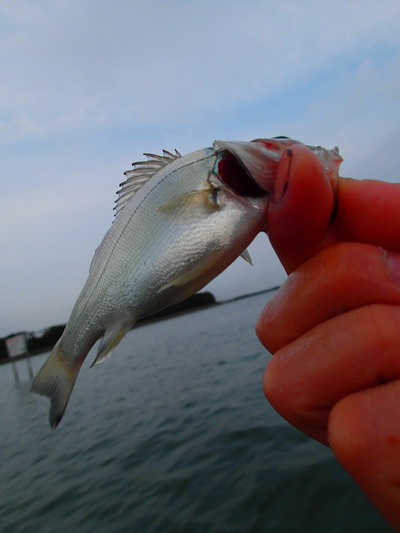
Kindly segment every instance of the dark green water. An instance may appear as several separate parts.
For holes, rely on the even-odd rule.
[[[141,532],[196,533],[332,532],[373,533],[391,531],[325,447],[312,441],[290,427],[267,404],[261,390],[262,373],[268,356],[254,335],[255,320],[266,299],[265,294],[141,327],[127,335],[110,361],[92,369],[86,364],[82,371],[65,417],[56,432],[50,432],[47,425],[47,400],[29,393],[25,360],[18,363],[18,369],[26,380],[19,389],[14,385],[11,366],[0,366],[0,432],[1,468],[0,533],[62,532],[93,533]],[[35,372],[44,360],[44,355],[32,359]]]

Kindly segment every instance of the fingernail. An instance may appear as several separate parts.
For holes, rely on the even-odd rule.
[[[392,274],[396,281],[400,282],[400,255],[396,253],[388,251],[385,253],[386,257],[386,262]]]
[[[288,187],[289,176],[290,168],[293,156],[293,151],[290,147],[283,152],[278,168],[274,189],[273,198],[273,202],[277,204],[281,201]]]

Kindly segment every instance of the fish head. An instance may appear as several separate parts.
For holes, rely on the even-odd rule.
[[[242,197],[253,198],[259,198],[268,197],[273,191],[276,173],[281,154],[274,150],[271,150],[262,143],[254,142],[230,141],[222,141],[218,140],[213,143],[217,159],[214,167],[214,171],[221,181],[238,195]]]
[[[268,139],[258,139],[249,142],[237,141],[228,141],[218,140],[213,142],[214,153],[216,160],[213,171],[213,175],[222,185],[222,192],[231,200],[235,200],[245,204],[250,204],[266,211],[275,187],[277,172],[280,160],[285,150],[299,142],[285,137]]]
[[[218,178],[227,188],[225,195],[238,202],[260,208],[266,217],[271,198],[278,196],[283,174],[278,171],[280,161],[284,153],[290,151],[296,145],[300,145],[313,153],[323,168],[334,192],[337,188],[340,164],[343,160],[337,147],[330,150],[320,146],[306,145],[296,140],[284,137],[256,139],[250,142],[232,141],[215,141],[213,145],[217,157],[214,171]]]
[[[223,154],[218,165],[222,180],[243,195],[256,196],[262,196],[260,189],[269,195],[273,192],[278,164],[284,152],[294,145],[303,143],[287,137],[268,138],[256,139],[250,142],[232,141],[215,141],[213,146]],[[313,151],[324,168],[330,180],[334,181],[338,178],[340,165],[343,159],[339,153],[338,147],[327,149],[321,146],[304,145]]]

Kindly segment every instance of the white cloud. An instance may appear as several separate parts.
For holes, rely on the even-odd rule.
[[[385,10],[380,2],[348,2],[340,11],[333,3],[312,1],[299,3],[294,1],[281,3],[255,1],[245,2],[121,2],[117,4],[106,1],[72,2],[61,1],[36,4],[27,1],[16,3],[15,10],[8,5],[5,14],[10,24],[16,25],[16,31],[3,38],[2,56],[6,83],[1,85],[2,100],[10,128],[24,136],[26,129],[19,119],[34,126],[33,132],[58,131],[66,127],[95,128],[123,124],[188,120],[205,111],[218,112],[218,108],[275,95],[283,88],[292,87],[305,80],[317,69],[327,68],[330,62],[345,60],[348,54],[362,54],[380,44],[398,43],[398,24],[400,9],[398,2],[385,2]]]
[[[71,303],[87,273],[90,255],[111,222],[114,194],[123,170],[144,151],[178,148],[185,152],[210,144],[215,138],[251,138],[282,133],[312,144],[339,145],[345,157],[344,172],[361,177],[397,178],[396,147],[399,129],[400,59],[400,2],[387,0],[353,0],[340,4],[316,0],[276,2],[263,0],[190,2],[184,1],[43,0],[37,4],[28,0],[18,0],[0,5],[0,62],[0,144],[3,150],[1,181],[2,243],[7,246],[7,256],[0,267],[4,283],[0,297],[8,306],[0,308],[0,326],[6,334],[9,329],[36,328],[67,318]],[[250,287],[245,282],[250,267],[239,263],[211,286],[223,296],[274,284],[283,274],[264,240],[258,240],[253,248],[255,257],[254,286]]]

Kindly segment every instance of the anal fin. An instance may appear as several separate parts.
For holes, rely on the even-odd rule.
[[[133,327],[134,321],[131,320],[120,323],[114,324],[106,329],[104,336],[99,346],[96,358],[90,367],[100,364],[110,357],[113,351],[128,331]]]

